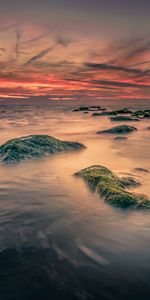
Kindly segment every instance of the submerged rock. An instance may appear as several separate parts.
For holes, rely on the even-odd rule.
[[[150,209],[150,201],[147,196],[140,194],[133,193],[126,190],[126,188],[133,187],[137,186],[139,183],[134,179],[130,177],[124,178],[120,178],[107,168],[103,166],[95,165],[97,166],[92,166],[84,169],[74,174],[81,177],[88,183],[88,184],[90,188],[104,198],[105,202],[113,206],[123,208],[134,208],[139,209],[141,208],[146,209]]]
[[[116,122],[127,121],[131,122],[132,121],[140,121],[140,119],[135,117],[123,116],[117,116],[109,118],[112,119],[110,120]]]
[[[134,127],[129,125],[119,125],[121,126],[116,126],[109,129],[104,130],[100,131],[97,132],[97,134],[109,133],[112,134],[125,134],[135,131],[137,131],[137,128]]]
[[[127,140],[127,137],[122,136],[118,136],[113,139],[115,140]]]
[[[55,153],[69,151],[77,150],[81,149],[85,147],[84,145],[77,142],[66,141],[62,141],[53,137],[46,135],[32,135],[28,136],[14,139],[8,141],[0,147],[0,160],[5,163],[12,163],[19,162],[23,160],[33,159]]]

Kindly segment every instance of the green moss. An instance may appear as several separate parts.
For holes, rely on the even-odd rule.
[[[130,192],[125,189],[128,187],[133,187],[138,185],[139,183],[134,179],[130,177],[124,178],[120,178],[117,176],[111,171],[105,167],[103,166],[92,166],[75,173],[75,175],[80,176],[86,181],[91,189],[95,192],[96,192],[104,198],[105,202],[116,207],[125,208],[145,208],[150,209],[150,202],[148,198],[144,195],[141,195]]]
[[[18,162],[24,160],[36,158],[55,153],[66,151],[71,151],[81,149],[85,146],[81,144],[76,142],[64,141],[59,140],[47,135],[32,135],[30,136],[24,137],[11,140],[10,140],[4,144],[0,147],[0,158],[2,162],[7,163],[11,163]]]

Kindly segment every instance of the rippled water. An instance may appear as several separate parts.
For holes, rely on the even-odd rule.
[[[104,165],[120,175],[130,174],[142,182],[142,186],[135,191],[150,195],[150,174],[135,171],[134,168],[145,168],[150,170],[150,130],[146,130],[150,124],[149,120],[131,123],[140,130],[129,135],[127,140],[114,140],[114,136],[105,135],[101,136],[95,135],[96,131],[113,126],[107,117],[92,118],[90,114],[74,113],[70,109],[30,107],[0,107],[0,134],[0,144],[11,138],[34,134],[48,134],[66,140],[74,140],[84,143],[88,148],[79,152],[60,154],[32,161],[24,162],[14,166],[6,166],[0,165],[0,300],[32,300],[63,299],[67,300],[78,299],[149,300],[150,289],[150,212],[136,211],[126,211],[110,207],[90,191],[82,179],[73,176],[74,172],[91,165],[96,164]]]

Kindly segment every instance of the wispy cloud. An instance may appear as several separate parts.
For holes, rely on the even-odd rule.
[[[47,48],[41,51],[37,54],[28,60],[27,61],[22,67],[24,68],[32,64],[37,61],[41,58],[48,54],[48,53],[54,49],[55,45],[52,46]]]

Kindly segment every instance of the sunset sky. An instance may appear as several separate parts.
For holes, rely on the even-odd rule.
[[[45,97],[52,100],[105,99],[139,98],[144,99],[150,99],[150,0],[144,0],[60,0],[0,0],[0,98],[20,98]]]

